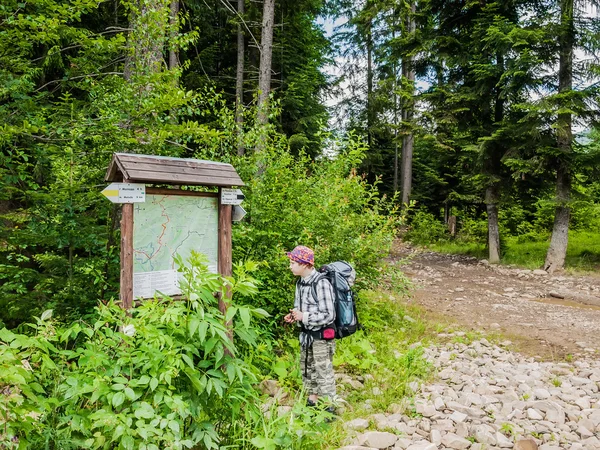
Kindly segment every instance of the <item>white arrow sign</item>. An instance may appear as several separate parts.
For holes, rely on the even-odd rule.
[[[127,183],[112,183],[102,191],[102,194],[114,203],[132,203],[145,202],[145,184]]]
[[[222,188],[221,191],[221,204],[228,205],[240,205],[245,197],[240,189],[236,189]]]
[[[246,214],[246,212],[243,207],[238,205],[234,205],[232,209],[232,221],[238,222],[241,221]]]

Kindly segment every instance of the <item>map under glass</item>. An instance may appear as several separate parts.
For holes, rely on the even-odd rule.
[[[217,272],[218,247],[218,202],[216,197],[147,194],[145,202],[134,204],[133,256],[134,262],[134,280],[133,297],[152,298],[157,291],[169,295],[180,294],[177,268],[174,261],[174,255],[178,254],[185,262],[193,250],[202,253],[208,257],[210,271]]]

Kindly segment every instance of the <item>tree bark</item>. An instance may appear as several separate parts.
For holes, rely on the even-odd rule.
[[[570,198],[571,182],[571,178],[570,171],[566,163],[562,163],[557,173],[557,200],[558,204],[555,211],[555,216],[551,240],[545,260],[544,269],[550,273],[564,268],[568,243],[568,233],[570,217],[570,208],[568,204]]]
[[[551,240],[545,260],[544,269],[550,273],[563,268],[566,257],[568,242],[568,234],[570,214],[570,208],[569,204],[571,187],[571,173],[568,161],[568,156],[572,150],[572,115],[568,112],[558,114],[557,123],[557,145],[560,152],[558,158],[556,198],[557,203]],[[573,22],[574,16],[574,0],[561,0],[561,30],[559,36],[560,55],[559,62],[559,93],[565,93],[572,90],[573,68],[573,52],[575,31]]]
[[[275,0],[264,0],[261,41],[261,48],[259,74],[258,89],[258,113],[257,117],[259,126],[268,124],[268,103],[270,91],[271,81],[272,53],[274,21]]]
[[[409,127],[407,132],[403,138],[402,147],[401,174],[401,203],[403,208],[409,205],[412,187],[412,165],[414,145],[414,136],[411,127],[414,111],[414,103],[412,99],[414,92],[415,73],[413,63],[413,58],[409,56],[405,56],[402,62],[402,68],[403,76],[406,77],[407,85],[411,90],[410,95],[411,100],[404,102],[402,109],[403,123]],[[415,24],[414,17],[416,5],[413,1],[411,4],[411,10],[407,19],[407,30],[409,34],[413,34],[415,30]]]
[[[373,90],[373,47],[371,27],[371,20],[369,17],[366,31],[367,59],[367,143],[370,152],[372,150],[373,140],[374,113]],[[369,5],[370,1],[366,4]]]
[[[486,188],[486,203],[488,227],[488,242],[489,252],[488,259],[490,263],[495,264],[500,263],[500,239],[498,219],[498,210],[499,190],[497,186],[493,185]]]
[[[129,80],[134,76],[148,75],[160,72],[164,65],[163,51],[166,43],[166,30],[170,11],[169,4],[164,0],[140,0],[132,7],[130,25],[131,31],[128,37],[128,54],[126,58],[124,72],[125,78]],[[150,86],[145,86],[148,91]]]
[[[243,125],[244,119],[243,115],[244,73],[245,39],[243,26],[241,22],[245,12],[245,4],[244,0],[238,0],[237,8],[238,8],[239,21],[237,28],[237,59],[236,82],[236,123],[237,145],[237,152],[240,156],[244,155],[245,151],[242,138]]]
[[[171,0],[170,7],[170,21],[169,19],[171,30],[171,40],[175,41],[178,31],[178,19],[179,11],[180,7],[179,0]],[[171,43],[169,53],[169,62],[168,66],[170,70],[176,69],[179,65],[178,53],[174,46],[172,41]]]
[[[393,191],[394,193],[398,192],[399,188],[399,159],[398,136],[398,106],[397,83],[397,70],[395,62],[393,64],[393,75],[394,79],[393,86],[394,110],[394,154],[393,171],[394,169],[393,178]],[[396,36],[395,27],[396,29],[396,23],[394,20],[394,27],[392,31],[392,39],[395,40]]]
[[[500,241],[500,235],[498,219],[498,204],[500,200],[500,187],[497,180],[501,178],[501,172],[502,158],[504,149],[501,143],[495,142],[488,148],[488,152],[484,157],[484,173],[488,174],[489,180],[485,195],[485,201],[487,213],[488,229],[488,259],[490,263],[495,264],[499,263],[501,258]],[[504,100],[499,86],[500,80],[498,76],[496,83],[494,103],[494,127],[500,126],[500,124],[504,118]],[[504,53],[498,52],[496,56],[499,72],[504,73]]]

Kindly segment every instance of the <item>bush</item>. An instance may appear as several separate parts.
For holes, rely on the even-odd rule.
[[[463,242],[487,242],[488,228],[487,218],[480,219],[468,217],[465,217],[460,220],[460,225],[458,228],[457,239]]]
[[[410,241],[416,244],[430,244],[441,241],[447,240],[449,237],[448,231],[446,225],[432,214],[424,211],[417,211],[416,213],[410,222],[410,227],[405,237]]]
[[[360,281],[378,279],[380,259],[388,253],[395,233],[397,221],[391,201],[379,198],[378,189],[353,171],[364,157],[365,147],[361,142],[351,138],[343,144],[343,150],[336,158],[314,161],[307,156],[293,157],[280,144],[274,144],[260,155],[260,160],[244,159],[235,164],[246,180],[250,180],[246,193],[249,218],[235,227],[233,233],[234,260],[253,259],[262,262],[256,277],[261,281],[261,296],[252,301],[268,310],[277,321],[292,306],[294,278],[288,269],[289,261],[285,253],[300,243],[315,249],[316,264],[321,265],[337,260],[346,260],[356,268]],[[258,174],[253,174],[257,167],[262,167]]]
[[[1,418],[0,448],[117,449],[183,449],[200,445],[204,448],[247,448],[251,441],[257,448],[313,448],[319,439],[312,435],[317,427],[309,418],[265,419],[255,386],[260,374],[231,341],[225,323],[231,321],[236,341],[251,349],[256,348],[260,338],[252,318],[266,316],[263,310],[232,303],[223,316],[212,293],[232,289],[234,297],[256,293],[254,282],[246,273],[253,265],[237,266],[236,277],[223,278],[209,272],[196,254],[192,259],[190,267],[183,269],[185,280],[183,285],[186,301],[173,301],[167,298],[144,302],[129,315],[113,303],[97,307],[97,322],[89,324],[80,321],[67,328],[54,326],[47,311],[33,326],[33,336],[16,334],[6,329],[0,330],[0,414]]]

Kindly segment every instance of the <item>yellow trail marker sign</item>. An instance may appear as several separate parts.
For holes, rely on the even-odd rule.
[[[101,193],[113,203],[140,203],[145,202],[145,191],[146,189],[145,184],[133,183],[112,183],[104,189]]]

